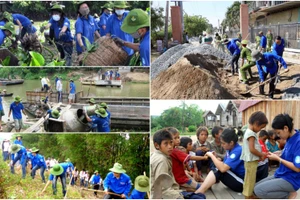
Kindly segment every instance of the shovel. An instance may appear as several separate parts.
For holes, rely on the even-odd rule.
[[[170,188],[172,186],[173,182],[171,176],[166,173],[163,173],[159,175],[156,179],[153,185],[154,185],[153,192],[153,199],[162,199],[162,188]]]
[[[246,96],[250,94],[250,92],[251,92],[260,86],[263,85],[267,84],[267,83],[273,79],[278,77],[278,76],[283,74],[289,71],[285,71],[281,73],[276,75],[276,76],[273,77],[268,79],[268,80],[265,81],[256,86],[249,90],[245,92],[241,92],[240,94],[244,96]]]

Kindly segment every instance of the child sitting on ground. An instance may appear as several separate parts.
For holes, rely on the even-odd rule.
[[[212,150],[212,148],[211,144],[207,141],[208,135],[208,129],[205,127],[199,127],[196,132],[197,140],[193,145],[193,152],[197,153],[196,154],[196,156],[204,156],[208,151]],[[196,163],[198,171],[199,176],[201,176],[202,172],[201,171],[203,166],[207,166],[207,174],[210,170],[210,168],[212,161],[210,160],[199,160],[201,161],[196,161]]]
[[[193,177],[195,181],[199,182],[203,182],[204,180],[199,176],[197,167],[196,162],[197,161],[191,160],[186,164],[186,172],[188,176],[192,176]],[[185,148],[185,152],[191,156],[195,156],[195,154],[192,150],[192,139],[188,137],[182,137],[180,140],[180,146],[184,147]]]
[[[222,161],[224,158],[226,154],[226,152],[224,148],[223,148],[221,144],[220,137],[223,131],[223,128],[219,127],[220,126],[217,126],[213,127],[213,128],[211,132],[214,139],[211,143],[210,142],[212,149],[210,150],[213,150],[216,154],[218,159]]]
[[[278,145],[276,141],[275,140],[276,135],[275,134],[273,131],[274,130],[269,130],[268,133],[269,137],[267,143],[266,141],[266,145],[268,149],[268,151],[269,151],[273,153],[280,150]]]

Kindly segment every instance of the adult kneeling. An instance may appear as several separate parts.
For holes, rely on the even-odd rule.
[[[293,125],[293,119],[287,114],[278,114],[274,119],[272,123],[272,127],[277,135],[282,139],[287,140],[285,147],[282,152],[281,156],[274,153],[269,153],[268,158],[271,160],[275,160],[280,162],[280,165],[273,176],[264,179],[256,184],[254,191],[255,195],[260,198],[265,199],[271,199],[296,198],[297,194],[296,192],[300,187],[300,148],[300,134],[299,130],[294,130]]]

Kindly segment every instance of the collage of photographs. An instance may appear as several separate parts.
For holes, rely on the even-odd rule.
[[[76,0],[28,1],[13,0],[0,2],[0,199],[300,199],[300,1],[272,1],[186,0],[182,1],[152,0],[80,1]]]

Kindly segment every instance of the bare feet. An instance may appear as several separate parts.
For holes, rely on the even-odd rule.
[[[297,191],[293,192],[290,192],[290,196],[289,194],[288,199],[296,199],[297,195]]]

